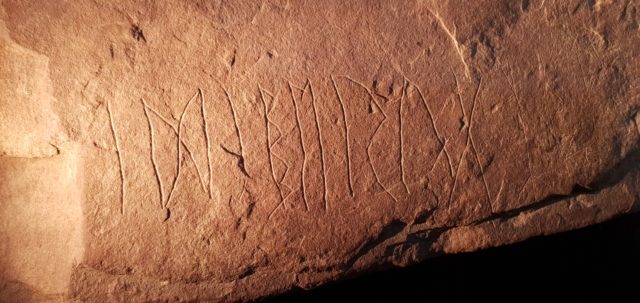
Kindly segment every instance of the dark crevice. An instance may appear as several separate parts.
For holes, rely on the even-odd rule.
[[[395,236],[405,230],[407,224],[399,220],[394,220],[383,228],[381,232],[375,237],[366,242],[344,265],[345,268],[351,268],[355,262],[385,241]]]
[[[230,64],[231,68],[232,67],[234,66],[236,62],[237,50],[234,49],[231,59]]]
[[[580,185],[576,184],[569,194],[554,194],[550,195],[546,198],[534,203],[524,206],[512,209],[504,212],[493,214],[488,217],[475,222],[469,225],[478,225],[490,221],[498,220],[505,221],[518,216],[523,213],[538,210],[563,201],[582,195],[595,193],[596,189],[588,189]]]
[[[240,280],[248,277],[252,275],[256,272],[255,268],[253,266],[249,266],[246,270],[239,275],[238,280]]]
[[[131,27],[131,34],[133,38],[137,41],[141,41],[146,43],[147,41],[143,31],[138,24],[133,24]]]
[[[166,208],[165,211],[166,211],[165,213],[165,217],[163,221],[164,222],[168,221],[169,220],[171,216],[171,212],[169,208]]]
[[[570,194],[558,195],[552,195],[538,202],[501,213],[493,215],[468,225],[472,226],[495,220],[505,221],[518,216],[523,213],[541,209],[577,196],[591,194],[596,194],[602,190],[617,184],[623,180],[628,174],[638,168],[638,164],[640,160],[640,151],[636,150],[628,155],[589,185],[575,184]],[[396,243],[386,247],[380,261],[384,263],[390,263],[389,258],[396,256],[402,257],[407,250],[413,250],[413,262],[419,262],[429,258],[438,256],[443,254],[433,250],[432,246],[439,236],[448,230],[459,226],[433,228],[416,231],[407,235],[406,239],[400,243]],[[396,220],[385,227],[378,236],[370,240],[364,245],[343,266],[350,269],[357,261],[387,240],[392,238],[405,231],[408,226],[406,223]],[[419,225],[427,221],[432,211],[426,211],[418,216],[412,225]]]
[[[411,250],[412,259],[410,263],[415,263],[423,261],[427,259],[441,255],[443,253],[433,250],[433,245],[448,228],[435,228],[415,232],[408,234],[406,238],[403,242],[387,247],[385,251],[385,257],[387,258],[399,256],[401,258],[407,255],[409,250]],[[405,262],[398,262],[407,265]]]
[[[426,223],[432,216],[436,209],[435,207],[434,209],[430,209],[423,211],[418,214],[413,222],[413,225],[417,225]]]
[[[303,290],[295,287],[285,295],[269,297],[262,302],[350,302],[459,302],[512,301],[514,297],[527,302],[559,301],[600,302],[625,302],[637,296],[634,277],[640,268],[640,212],[582,229],[550,236],[530,239],[519,243],[475,252],[441,256],[406,268],[398,268],[361,275],[357,277],[327,284],[311,290]]]
[[[233,152],[225,147],[221,145],[220,147],[227,153],[237,158],[238,159],[238,163],[237,166],[246,177],[251,178],[247,171],[245,167],[245,164],[244,157],[240,154]]]
[[[576,184],[569,194],[562,195],[558,194],[552,195],[538,202],[497,214],[492,215],[484,219],[475,222],[467,226],[472,226],[495,220],[505,221],[518,216],[523,213],[537,210],[581,195],[596,194],[602,190],[617,184],[623,180],[629,173],[638,168],[638,164],[640,160],[640,151],[636,150],[628,155],[589,185]],[[404,241],[386,247],[381,261],[388,263],[388,258],[403,253],[396,253],[397,248],[403,251],[413,248],[415,261],[421,261],[431,257],[438,256],[442,254],[433,250],[432,246],[439,236],[448,230],[459,226],[430,228],[409,233]],[[392,238],[405,231],[408,225],[401,221],[397,220],[384,227],[378,236],[371,239],[364,245],[342,266],[350,269],[357,261],[387,240]],[[433,211],[425,211],[418,216],[412,225],[424,224],[429,218]]]

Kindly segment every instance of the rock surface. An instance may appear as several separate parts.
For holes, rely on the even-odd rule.
[[[110,1],[57,1],[33,2],[2,0],[0,7],[0,251],[0,297],[6,301],[142,302],[147,301],[245,301],[278,294],[296,287],[309,288],[366,271],[411,264],[439,254],[477,250],[589,225],[638,209],[640,194],[640,84],[635,76],[640,70],[640,36],[637,1],[546,1],[542,0],[414,1]]]

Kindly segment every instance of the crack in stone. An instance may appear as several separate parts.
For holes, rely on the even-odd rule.
[[[591,186],[587,186],[575,184],[571,192],[567,194],[557,194],[551,195],[546,198],[534,203],[497,214],[493,214],[486,218],[465,226],[456,226],[461,227],[473,226],[495,220],[505,221],[526,212],[530,212],[536,210],[547,207],[554,204],[584,195],[593,195],[620,182],[632,171],[638,168],[638,163],[640,163],[640,150],[635,150],[622,159],[619,163],[596,179]]]
[[[443,227],[428,227],[423,223],[417,223],[408,224],[398,220],[393,221],[383,228],[379,234],[357,250],[342,267],[350,269],[361,259],[382,247],[385,251],[377,258],[384,263],[389,263],[389,258],[394,257],[394,248],[400,246],[416,246],[420,252],[417,257],[418,261],[431,256],[436,256],[438,252],[432,251],[431,245],[445,232],[455,228],[476,226],[490,221],[505,221],[533,211],[549,207],[555,204],[584,195],[593,195],[622,181],[628,174],[637,169],[640,162],[640,150],[636,150],[627,155],[616,165],[606,172],[597,177],[591,186],[576,184],[569,194],[555,194],[531,204],[504,212],[491,215],[485,218],[466,225]]]

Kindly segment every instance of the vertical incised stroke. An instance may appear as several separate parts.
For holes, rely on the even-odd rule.
[[[271,143],[270,134],[271,136],[270,125],[271,123],[268,114],[269,114],[269,110],[267,106],[266,101],[264,97],[264,90],[259,86],[260,98],[262,102],[263,108],[264,117],[265,131],[267,150],[269,162],[269,167],[271,174],[272,180],[277,187],[280,201],[279,200],[279,205],[285,202],[283,196],[282,189],[279,183],[277,182],[274,169],[273,161],[273,157],[271,149]]]
[[[348,124],[346,112],[343,99],[339,91],[333,75],[331,75],[331,80],[336,93],[337,97],[341,110],[343,120],[343,124],[345,136],[345,146],[347,162],[347,166],[348,184],[349,194],[354,197],[353,185],[351,167],[350,148],[349,143],[349,137]]]
[[[317,138],[319,145],[320,158],[321,164],[323,184],[323,194],[324,206],[325,210],[328,210],[329,204],[328,206],[327,190],[326,169],[323,143],[321,129],[319,124],[318,113],[316,102],[316,98],[310,81],[309,83],[309,87],[312,100],[312,105],[315,122],[316,130],[318,135]]]
[[[199,87],[198,92],[200,94],[201,104],[201,111],[203,122],[203,127],[206,144],[207,152],[208,173],[209,175],[208,186],[208,190],[209,198],[212,199],[213,173],[211,162],[211,147],[210,138],[208,130],[208,125],[206,112],[205,108],[204,93]]]
[[[120,174],[121,182],[120,190],[121,194],[121,205],[120,210],[122,215],[124,215],[125,209],[125,178],[123,162],[121,152],[119,141],[117,136],[116,131],[115,125],[109,101],[107,101],[107,110],[109,118],[111,130],[116,148],[116,152],[118,160]]]
[[[246,176],[250,178],[251,177],[246,168],[244,150],[244,146],[242,136],[239,128],[237,116],[235,108],[231,99],[230,95],[226,89],[226,88],[222,87],[226,97],[227,101],[232,114],[232,120],[233,118],[235,132],[238,139],[239,145],[239,154],[236,154],[223,147],[225,151],[234,155],[238,157],[238,166],[242,173]]]
[[[159,173],[159,169],[156,160],[155,154],[154,143],[155,139],[153,126],[149,114],[149,110],[147,105],[144,99],[140,99],[143,105],[144,113],[148,123],[148,127],[150,134],[150,154],[151,160],[159,190],[160,203],[160,207],[163,208],[164,206],[164,200],[163,185]]]
[[[403,105],[406,94],[407,83],[406,78],[403,78],[403,86],[400,101],[398,114],[399,124],[399,133],[400,155],[400,159],[401,179],[406,192],[410,193],[407,185],[405,176],[404,151],[403,127],[402,114]]]
[[[182,126],[185,114],[189,106],[194,99],[196,99],[198,94],[196,93],[185,105],[181,114],[178,121],[177,134],[177,170],[176,175],[172,183],[171,189],[165,205],[165,208],[169,206],[172,197],[174,192],[181,172],[182,144]]]
[[[382,182],[380,179],[379,174],[373,164],[371,153],[371,150],[373,146],[373,141],[376,137],[379,131],[382,126],[386,121],[388,117],[383,108],[378,103],[373,96],[370,90],[365,85],[360,82],[355,80],[351,77],[345,76],[345,78],[354,84],[359,86],[363,88],[367,93],[369,97],[371,103],[370,104],[374,105],[379,110],[383,117],[383,119],[379,122],[370,138],[366,148],[368,162],[374,174],[375,179],[377,184],[382,188],[385,193],[391,197],[394,202],[398,202],[398,200],[388,189]]]
[[[304,204],[307,211],[309,211],[308,201],[306,197],[305,184],[305,172],[307,157],[306,149],[304,145],[304,141],[301,127],[299,111],[298,108],[293,91],[293,88],[290,82],[288,83],[291,96],[294,107],[296,119],[296,124],[298,129],[301,149],[303,154],[303,162],[300,175],[301,175],[301,191]],[[302,90],[301,101],[304,97],[304,95],[309,84],[308,80],[303,89]]]

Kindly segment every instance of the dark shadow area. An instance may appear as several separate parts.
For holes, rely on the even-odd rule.
[[[517,244],[471,253],[444,256],[428,260],[421,264],[406,268],[374,273],[357,278],[327,285],[310,291],[296,291],[264,302],[472,302],[480,302],[497,300],[554,302],[560,300],[567,300],[571,302],[636,302],[640,300],[637,290],[640,285],[640,213],[618,218],[608,222],[578,230],[545,237],[536,238]]]

